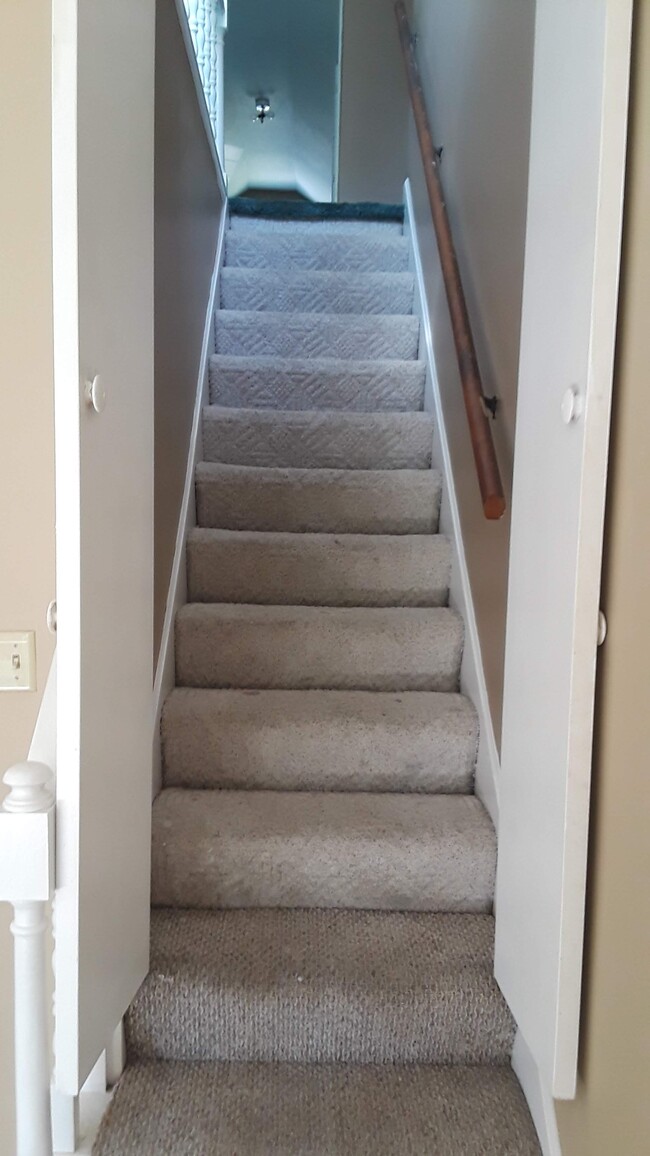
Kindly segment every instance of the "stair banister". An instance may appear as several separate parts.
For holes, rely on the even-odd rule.
[[[451,320],[465,407],[485,518],[498,521],[503,515],[507,506],[486,408],[494,411],[496,399],[486,398],[484,391],[459,267],[439,173],[439,155],[434,146],[411,32],[404,0],[397,0],[395,8],[409,91],[423,164],[429,200]]]
[[[227,0],[183,0],[212,128],[221,165],[225,165],[224,150],[224,40],[227,27],[228,9]]]
[[[46,684],[27,760],[12,767],[4,774],[3,781],[9,789],[0,810],[0,900],[11,903],[14,913],[11,929],[14,940],[14,1033],[16,1156],[51,1156],[53,1150],[51,1116],[51,1048],[52,1018],[49,977],[51,970],[50,904],[54,894],[56,731],[56,654],[55,650]]]
[[[14,1028],[16,1135],[16,1156],[52,1156],[50,1100],[50,1052],[47,968],[51,966],[48,949],[49,907],[54,885],[54,809],[53,776],[51,768],[42,762],[28,761],[9,768],[2,779],[9,790],[0,812],[0,899],[12,903],[14,915],[11,927],[14,940]]]

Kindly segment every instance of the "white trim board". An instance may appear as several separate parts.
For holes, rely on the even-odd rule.
[[[195,470],[201,451],[201,429],[203,406],[208,403],[209,377],[209,358],[214,349],[214,316],[228,220],[228,202],[224,200],[221,215],[215,259],[207,306],[195,398],[183,495],[181,504],[164,619],[153,690],[153,739],[152,788],[154,797],[160,790],[162,779],[162,758],[160,734],[161,714],[165,700],[175,684],[174,624],[177,611],[187,600],[187,589],[185,560],[187,536],[191,528],[196,525],[195,492]]]
[[[520,1031],[517,1029],[512,1055],[511,1064],[523,1091],[538,1137],[543,1156],[562,1156],[554,1101],[550,1092],[543,1083],[540,1071]]]
[[[452,546],[452,570],[449,604],[461,614],[465,625],[465,640],[461,672],[461,690],[475,706],[479,717],[479,741],[475,777],[475,790],[498,830],[498,784],[499,762],[483,669],[481,650],[468,569],[463,543],[459,511],[450,452],[447,438],[440,394],[430,317],[430,308],[427,298],[419,240],[417,235],[410,182],[407,178],[404,187],[405,215],[404,230],[410,241],[412,267],[416,279],[415,311],[420,317],[422,340],[427,368],[424,409],[435,414],[433,457],[434,466],[441,470],[443,478],[443,493],[439,529],[450,539]]]
[[[498,788],[499,762],[483,669],[480,644],[466,559],[463,545],[459,511],[440,395],[428,302],[426,292],[420,246],[416,230],[410,182],[406,180],[404,189],[405,209],[405,233],[410,239],[412,265],[416,281],[415,310],[420,318],[427,371],[425,408],[436,415],[433,457],[443,476],[443,498],[439,529],[451,539],[453,555],[450,603],[463,617],[465,624],[465,643],[461,675],[461,690],[473,703],[479,715],[480,735],[476,769],[476,793],[485,806],[498,830]],[[550,1093],[543,1085],[539,1070],[522,1036],[518,1030],[512,1056],[512,1066],[523,1090],[538,1136],[543,1156],[561,1156],[554,1103]]]

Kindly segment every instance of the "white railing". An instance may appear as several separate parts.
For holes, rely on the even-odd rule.
[[[50,1096],[52,1015],[49,1000],[48,973],[51,969],[50,906],[54,890],[55,807],[54,796],[56,681],[56,666],[54,658],[27,761],[14,766],[5,773],[2,781],[9,789],[0,811],[0,900],[10,902],[14,912],[11,927],[14,943],[14,1029],[16,1140],[16,1156],[52,1156],[52,1140]]]
[[[222,166],[224,165],[224,39],[227,26],[227,0],[183,0],[187,16],[197,61],[217,149]]]

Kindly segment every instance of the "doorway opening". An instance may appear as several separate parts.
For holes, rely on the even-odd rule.
[[[267,0],[238,0],[230,9],[225,67],[225,164],[231,196],[331,202],[337,200],[342,23],[342,0],[279,0],[271,6]]]

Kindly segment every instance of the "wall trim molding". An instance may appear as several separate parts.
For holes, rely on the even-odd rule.
[[[453,555],[450,603],[462,615],[465,625],[465,641],[461,672],[461,690],[473,703],[479,715],[480,733],[475,776],[475,789],[498,831],[498,786],[500,762],[494,734],[468,568],[463,543],[460,517],[452,464],[442,406],[420,245],[416,230],[411,187],[408,178],[404,186],[405,220],[404,230],[410,241],[412,266],[416,283],[415,311],[419,314],[427,373],[425,396],[425,409],[434,412],[436,418],[434,437],[434,463],[443,473],[443,497],[440,518],[440,529],[451,539]]]
[[[562,1156],[555,1106],[550,1090],[543,1083],[540,1071],[528,1047],[519,1028],[516,1034],[512,1057],[512,1066],[524,1093],[538,1136],[543,1156]]]
[[[177,609],[187,601],[187,591],[185,563],[186,542],[189,531],[196,523],[194,480],[196,465],[201,455],[201,422],[203,408],[209,397],[209,358],[214,349],[214,318],[228,217],[228,201],[223,200],[215,258],[207,305],[199,365],[183,495],[181,504],[160,646],[153,688],[153,737],[152,787],[154,798],[160,789],[162,778],[162,762],[160,732],[160,721],[164,701],[175,685],[174,623]]]

